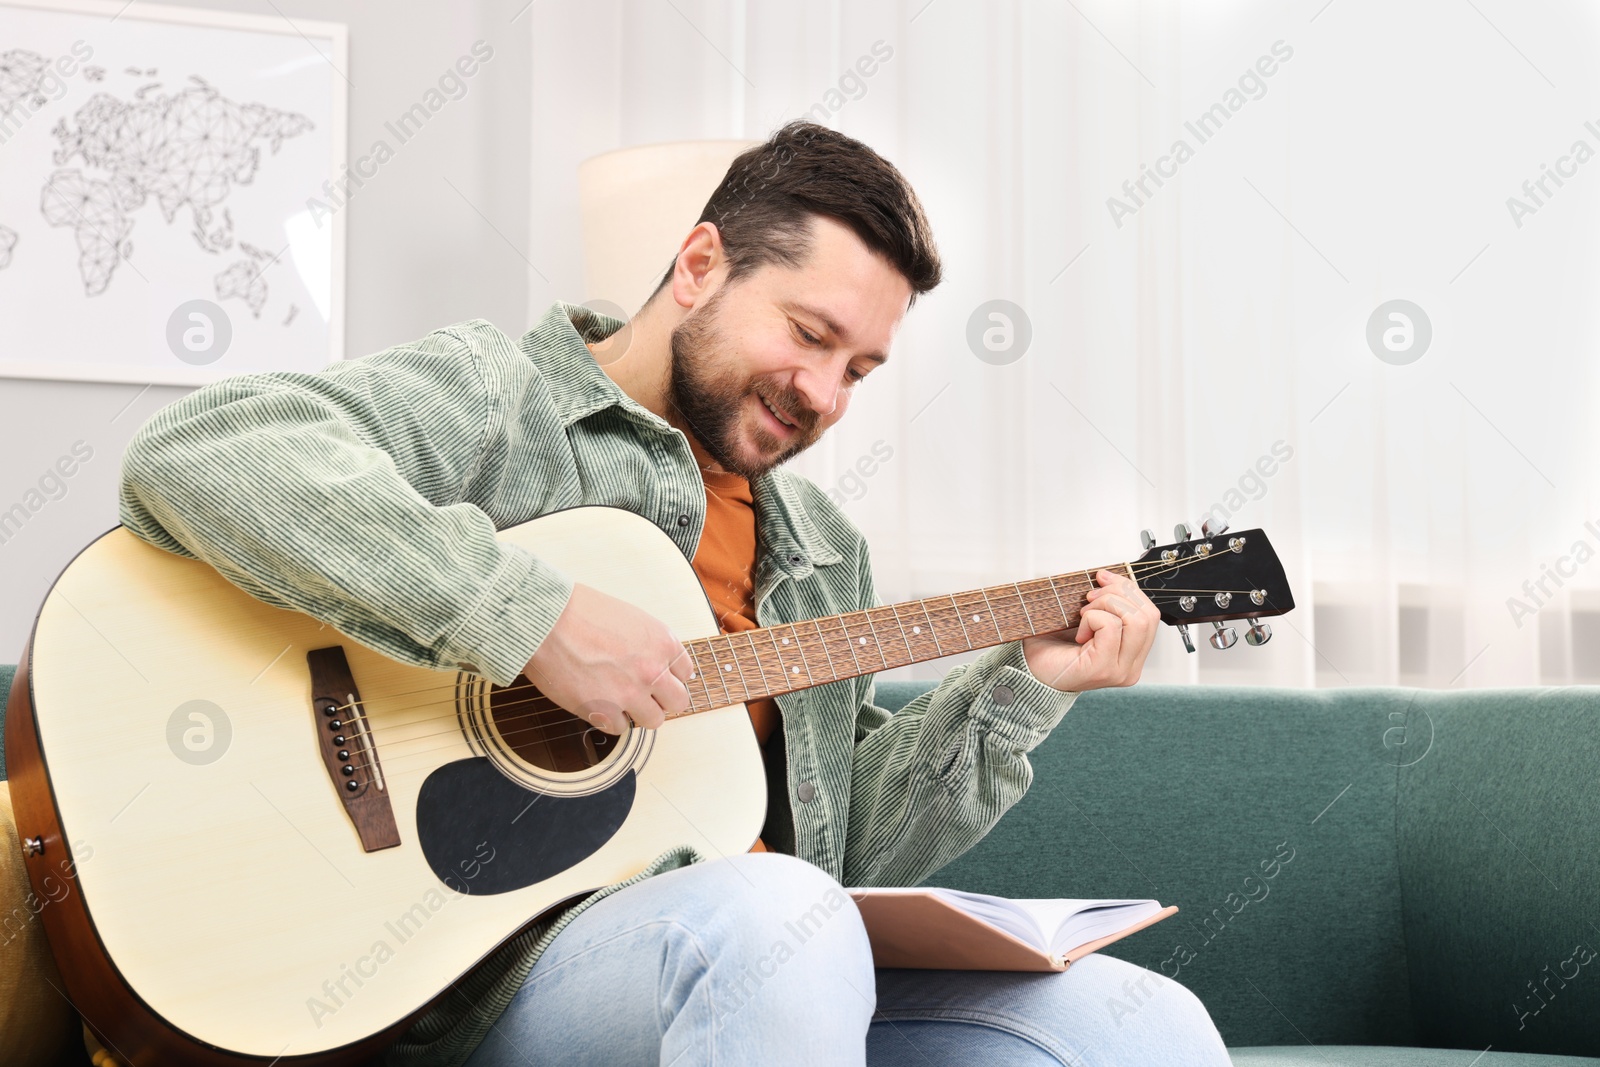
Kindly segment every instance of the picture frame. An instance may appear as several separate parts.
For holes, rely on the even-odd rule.
[[[0,377],[201,386],[232,374],[277,370],[316,371],[344,358],[345,208],[352,180],[347,169],[348,31],[341,23],[102,0],[3,0],[0,4]]]

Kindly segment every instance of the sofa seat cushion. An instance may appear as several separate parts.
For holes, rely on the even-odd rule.
[[[1262,1046],[1230,1049],[1229,1053],[1235,1067],[1598,1067],[1600,1059],[1574,1056],[1427,1048],[1325,1045],[1303,1046]]]

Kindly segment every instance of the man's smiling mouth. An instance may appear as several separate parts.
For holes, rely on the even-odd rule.
[[[797,426],[794,421],[786,417],[768,401],[765,397],[758,393],[757,396],[761,402],[777,421],[787,428],[793,429]]]

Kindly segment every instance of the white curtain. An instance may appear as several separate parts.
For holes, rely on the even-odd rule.
[[[868,142],[905,171],[928,208],[945,264],[945,282],[911,311],[890,363],[860,390],[851,414],[795,466],[841,498],[872,544],[880,598],[895,600],[1136,558],[1141,526],[1168,540],[1174,523],[1225,511],[1234,530],[1264,527],[1285,564],[1298,604],[1266,647],[1184,654],[1174,633],[1161,636],[1146,678],[1238,684],[1489,686],[1600,681],[1600,507],[1596,507],[1596,202],[1600,195],[1600,101],[1591,56],[1600,34],[1596,13],[1582,4],[1437,4],[911,0],[799,0],[773,5],[719,0],[620,0],[582,5],[542,0],[527,11],[536,61],[531,305],[606,297],[583,292],[575,171],[580,159],[615,148],[667,140],[764,136],[785,120],[806,115]],[[1025,355],[980,359],[968,341],[970,318],[988,300],[1012,301],[1032,328]],[[1422,317],[1379,318],[1379,357],[1368,343],[1369,318],[1396,299],[1422,310],[1432,339],[1418,359]]]

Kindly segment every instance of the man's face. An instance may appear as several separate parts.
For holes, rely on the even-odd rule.
[[[814,216],[810,257],[799,269],[767,264],[732,285],[723,282],[691,310],[672,332],[671,398],[680,414],[702,446],[724,468],[752,479],[807,449],[846,412],[854,387],[884,361],[912,294],[909,282],[846,227],[830,218]]]

